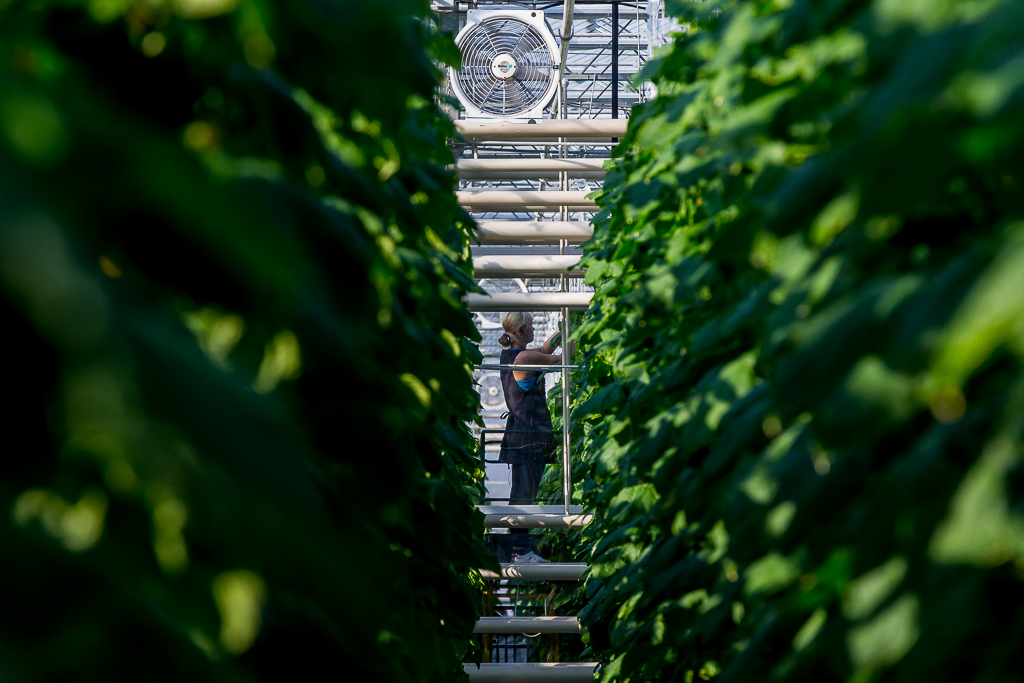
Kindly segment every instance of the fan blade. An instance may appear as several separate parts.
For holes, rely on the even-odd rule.
[[[488,55],[490,59],[493,59],[499,55],[500,51],[493,39],[491,31],[494,22],[485,22],[481,24],[482,32],[487,39],[493,51],[493,54]],[[500,40],[500,33],[497,34]]]

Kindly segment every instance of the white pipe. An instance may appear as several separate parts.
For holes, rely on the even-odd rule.
[[[588,222],[576,221],[477,221],[478,230],[476,234],[482,244],[515,244],[519,243],[542,244],[557,244],[564,239],[571,243],[581,243],[591,238],[593,234],[593,226]]]
[[[484,190],[482,191],[457,191],[456,196],[459,203],[465,207],[518,206],[536,206],[549,207],[572,206],[588,206],[596,209],[596,202],[592,199],[587,199],[588,191],[544,191],[522,190]]]
[[[593,519],[593,515],[587,514],[568,515],[560,513],[538,513],[540,514],[502,515],[485,515],[485,528],[538,528],[553,529],[582,528],[587,526]]]
[[[559,180],[559,172],[534,171],[506,172],[484,171],[459,171],[458,175],[461,180],[502,180],[506,181],[525,180]],[[572,178],[582,178],[592,180],[601,180],[605,178],[606,171],[571,171],[566,174]]]
[[[545,513],[563,513],[563,505],[477,505],[476,508],[486,515],[495,514],[522,514]],[[569,514],[583,514],[583,505],[575,505],[570,508]]]
[[[522,277],[556,277],[563,275],[569,277],[582,278],[585,273],[577,267],[581,257],[577,255],[560,256],[554,255],[528,256],[514,255],[473,256],[474,277],[481,278]]]
[[[562,85],[570,40],[572,36],[572,24],[574,13],[574,0],[565,0],[563,7],[563,18],[560,45],[560,57],[558,75],[558,99],[555,114],[552,118],[560,118],[561,114],[563,93]]]
[[[546,205],[492,205],[482,206],[464,205],[463,208],[470,212],[479,213],[559,213],[559,209],[563,208],[563,205],[553,207]],[[564,207],[569,213],[595,213],[599,210],[594,205],[570,205]]]
[[[574,616],[544,616],[540,617],[483,617],[476,622],[473,633],[510,634],[575,634],[586,633],[587,629],[581,628],[578,618]]]
[[[554,311],[567,306],[572,310],[586,310],[589,306],[594,294],[593,292],[580,292],[576,293],[560,292],[496,293],[485,294],[471,293],[466,295],[467,305],[471,311],[489,312],[498,311]]]
[[[625,136],[628,119],[543,119],[534,124],[529,124],[499,121],[470,121],[462,119],[454,121],[456,129],[465,139],[485,139],[489,140],[510,139],[576,138],[584,137],[608,138]]]
[[[484,663],[480,665],[469,663],[464,665],[464,669],[473,683],[519,683],[523,681],[529,681],[537,683],[593,683],[597,663],[564,662],[566,663]]]
[[[609,159],[597,158],[563,159],[529,158],[510,159],[505,158],[495,159],[459,159],[456,163],[456,168],[460,174],[467,172],[552,172],[567,171],[571,175],[573,171],[604,172],[602,166]]]

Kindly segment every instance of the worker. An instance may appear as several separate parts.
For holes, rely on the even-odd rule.
[[[499,460],[511,465],[511,482],[510,505],[534,504],[545,465],[555,459],[555,443],[542,375],[542,371],[502,369],[500,376],[508,411],[505,430],[500,447]],[[502,316],[503,335],[498,340],[501,345],[508,348],[502,350],[500,358],[501,365],[556,365],[562,362],[562,355],[553,353],[556,333],[538,348],[527,348],[534,339],[532,314],[524,312],[509,312]],[[575,349],[574,342],[569,342],[569,357]]]

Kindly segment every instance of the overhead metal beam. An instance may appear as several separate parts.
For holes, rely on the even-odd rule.
[[[567,308],[574,310],[586,310],[589,306],[594,294],[590,292],[544,292],[510,293],[495,292],[488,294],[481,294],[473,293],[467,294],[467,306],[472,311],[488,312],[499,311],[551,311]]]
[[[578,617],[572,616],[543,616],[539,617],[483,617],[476,622],[473,633],[512,634],[575,634],[586,633],[587,629],[581,628]]]
[[[486,580],[516,579],[538,581],[575,581],[580,580],[586,571],[588,565],[581,563],[564,563],[543,562],[539,563],[518,563],[502,564],[500,571],[496,572],[492,570],[483,569],[479,570],[482,578]]]
[[[565,663],[486,663],[479,665],[470,663],[463,666],[473,683],[519,683],[526,681],[537,683],[588,683],[593,681],[597,663],[583,663],[567,662]]]
[[[597,119],[542,119],[533,124],[528,124],[500,121],[476,121],[458,120],[454,121],[456,129],[465,139],[485,139],[489,140],[512,139],[575,138],[585,137],[600,138],[623,137],[629,120]]]
[[[573,255],[569,256],[549,255],[536,256],[500,255],[474,256],[472,260],[475,278],[518,277],[557,277],[562,276],[580,278],[586,274],[577,267],[581,257]]]
[[[595,201],[586,197],[590,192],[580,191],[563,191],[503,190],[484,190],[482,191],[456,191],[457,201],[464,207],[482,208],[489,207],[530,207],[534,206],[545,207],[577,206],[588,207],[595,211],[597,206]]]
[[[518,244],[522,243],[539,244],[559,244],[560,240],[566,240],[571,243],[581,243],[591,238],[593,234],[593,226],[589,222],[577,221],[477,221],[478,230],[476,234],[482,244]]]

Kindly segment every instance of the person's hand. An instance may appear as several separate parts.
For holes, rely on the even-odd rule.
[[[575,340],[570,340],[568,344],[568,356],[572,356],[575,352],[576,344]]]

